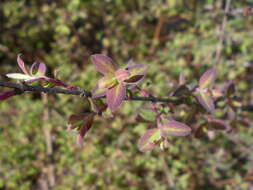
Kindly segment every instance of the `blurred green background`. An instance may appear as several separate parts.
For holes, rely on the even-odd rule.
[[[76,113],[84,101],[82,98],[60,95],[47,97],[36,94],[24,94],[0,103],[0,190],[47,190],[51,189],[58,190],[100,189],[113,190],[123,189],[136,190],[149,189],[156,190],[207,190],[220,189],[247,190],[253,189],[253,144],[252,113],[241,113],[244,117],[248,118],[250,125],[238,125],[232,134],[215,133],[213,137],[208,136],[198,139],[191,137],[169,139],[173,146],[163,152],[157,149],[148,153],[140,153],[137,148],[137,141],[147,128],[146,124],[135,122],[136,113],[143,104],[139,102],[125,103],[114,119],[97,119],[95,125],[89,132],[81,149],[75,146],[75,134],[66,130],[67,119],[70,114]],[[48,67],[48,75],[52,76],[54,71],[58,70],[60,79],[74,85],[90,90],[99,78],[94,66],[89,61],[89,55],[96,53],[107,54],[122,65],[132,58],[134,62],[148,64],[150,69],[142,87],[157,95],[165,97],[172,89],[178,78],[180,72],[184,72],[188,81],[196,81],[203,72],[217,61],[215,57],[220,39],[220,29],[223,19],[226,0],[71,0],[0,0],[0,80],[8,80],[4,74],[19,71],[16,61],[17,54],[22,52],[24,61],[30,64],[36,60],[43,61]],[[243,98],[244,105],[252,102],[253,21],[253,16],[234,13],[228,16],[224,36],[224,42],[218,67],[218,83],[232,79],[236,81],[238,90],[237,95]],[[231,10],[239,10],[253,2],[251,0],[245,1],[232,0]]]

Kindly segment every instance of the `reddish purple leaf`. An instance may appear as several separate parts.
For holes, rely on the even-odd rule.
[[[199,87],[203,89],[207,88],[208,87],[213,84],[216,78],[216,69],[212,68],[213,69],[210,69],[204,73],[201,77],[199,81]]]
[[[17,94],[16,93],[15,91],[6,91],[8,92],[4,92],[0,93],[0,101],[7,99]]]
[[[170,121],[166,123],[161,126],[162,136],[165,137],[167,136],[165,135],[181,136],[185,136],[190,134],[191,132],[191,128],[185,124],[180,122],[174,121]]]
[[[158,128],[155,128],[147,130],[143,136],[141,137],[138,143],[138,147],[140,151],[144,152],[149,151],[155,147],[157,142],[161,139],[161,133],[159,129]]]
[[[143,80],[144,75],[137,75],[133,76],[123,81],[126,83],[131,83],[129,84],[133,83],[136,83],[140,81],[142,78]]]
[[[118,69],[115,74],[115,75],[119,82],[121,82],[127,79],[130,75],[129,71],[122,69]]]
[[[124,82],[129,83],[134,83],[134,84],[141,81],[143,79],[147,72],[148,67],[146,66],[148,65],[141,64],[137,64],[135,65],[131,65],[127,67],[127,68],[130,73],[129,77],[124,80]]]
[[[124,84],[123,83],[119,83],[119,84],[108,90],[107,90],[106,94],[106,98],[108,106],[109,107],[111,111],[115,111],[121,104],[125,98],[126,96],[126,88]]]
[[[215,109],[214,103],[213,100],[207,93],[199,91],[198,94],[197,96],[196,94],[196,97],[198,101],[208,112],[212,113]]]
[[[95,117],[93,117],[89,119],[81,128],[77,137],[77,141],[76,141],[78,146],[81,147],[82,147],[83,143],[83,140],[87,133],[91,127],[93,123],[93,118]]]
[[[18,64],[21,69],[25,74],[29,75],[29,74],[25,66],[25,64],[23,60],[21,58],[21,54],[19,54],[17,58],[17,60]]]
[[[113,75],[115,72],[117,68],[116,63],[115,65],[111,58],[108,57],[102,54],[95,54],[91,56],[91,60],[94,65],[95,65],[97,70],[101,73],[105,75]]]

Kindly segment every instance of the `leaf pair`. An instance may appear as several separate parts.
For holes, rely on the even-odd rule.
[[[68,120],[68,127],[70,130],[74,130],[78,131],[77,141],[77,145],[82,146],[83,140],[87,133],[91,127],[93,123],[94,119],[95,113],[89,112],[86,113],[76,114],[71,115]]]
[[[101,54],[95,54],[91,56],[91,60],[94,65],[99,72],[104,75],[98,82],[96,86],[93,90],[92,97],[95,98],[106,96],[106,101],[108,106],[110,110],[114,112],[121,104],[126,97],[126,93],[127,85],[135,85],[143,79],[145,75],[147,70],[146,66],[142,64],[132,65],[125,69],[121,69],[113,62],[111,58]]]
[[[178,136],[185,136],[190,134],[191,132],[191,128],[185,124],[174,120],[171,120],[163,124],[159,123],[158,122],[158,127],[147,130],[144,134],[140,139],[138,145],[140,151],[144,152],[148,151],[152,149],[157,145],[160,145],[161,147],[168,146],[168,141],[166,140],[167,136],[167,135]]]

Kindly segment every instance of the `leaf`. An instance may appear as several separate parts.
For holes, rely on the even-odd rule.
[[[214,112],[215,108],[213,101],[213,100],[208,94],[204,92],[198,91],[198,95],[197,93],[196,97],[198,101],[207,111],[211,113]]]
[[[133,76],[125,80],[124,81],[124,82],[132,84],[130,83],[136,83],[140,81],[142,78],[143,80],[144,75],[136,75],[134,76]]]
[[[17,58],[17,61],[19,66],[23,72],[27,75],[29,75],[29,74],[25,66],[25,64],[23,60],[21,58],[21,54],[19,54]]]
[[[206,123],[203,124],[197,127],[196,131],[195,131],[194,135],[196,138],[200,138],[204,136],[205,134],[205,130],[204,130],[206,126],[205,127]]]
[[[220,90],[216,89],[212,89],[211,91],[210,89],[212,96],[212,97],[217,98],[223,96],[222,92]]]
[[[37,77],[30,76],[26,74],[16,73],[10,73],[5,75],[9,78],[20,80],[26,80],[24,81],[28,80],[31,80],[36,78]]]
[[[190,134],[191,132],[191,128],[185,124],[177,121],[170,121],[166,123],[161,126],[162,136],[165,137],[165,135],[181,136],[185,136]]]
[[[30,69],[30,73],[31,75],[40,76],[44,76],[46,72],[46,65],[44,63],[40,63],[36,62],[34,63],[33,63]]]
[[[235,85],[233,81],[231,81],[227,82],[224,86],[224,90],[226,94],[227,97],[231,97],[235,92]]]
[[[124,80],[124,82],[129,83],[135,83],[139,82],[143,79],[147,72],[148,67],[146,66],[148,65],[141,64],[137,64],[135,65],[131,65],[127,67],[127,68],[130,73],[130,74],[128,78]]]
[[[88,98],[88,99],[90,102],[92,109],[93,110],[97,113],[100,114],[104,111],[105,111],[107,107],[104,102],[100,99],[94,99]]]
[[[128,78],[130,75],[129,71],[122,69],[118,69],[115,74],[115,75],[119,82],[121,82]]]
[[[222,130],[226,130],[230,129],[230,127],[228,123],[223,120],[219,119],[216,119],[208,117],[208,122],[209,126],[213,128],[213,129]]]
[[[152,121],[144,118],[141,114],[137,114],[136,118],[134,119],[138,122],[145,123],[151,123]]]
[[[95,116],[95,114],[90,112],[86,112],[88,113],[75,114],[71,115],[68,120],[68,126],[70,130],[75,129],[79,130],[81,126],[88,122],[90,120]]]
[[[101,78],[98,82],[98,88],[100,89],[107,88],[107,89],[112,87],[117,84],[117,82],[116,78],[115,78],[111,76],[105,76]]]
[[[182,85],[180,86],[173,92],[173,96],[179,97],[186,96],[187,96],[191,95],[191,91],[189,89],[186,85]]]
[[[199,87],[202,89],[204,89],[208,87],[213,84],[216,78],[216,69],[212,68],[213,69],[210,69],[204,73],[201,77],[199,81]]]
[[[155,147],[157,142],[161,139],[161,133],[159,129],[158,128],[155,128],[147,130],[143,136],[141,137],[138,143],[138,147],[141,152],[144,152],[149,151]]]
[[[83,140],[87,133],[91,127],[92,126],[94,117],[93,116],[88,119],[90,120],[86,120],[88,121],[84,123],[84,124],[79,131],[79,133],[77,137],[77,141],[76,142],[79,147],[82,147],[83,143]]]
[[[111,75],[109,74],[113,75],[115,72],[117,68],[117,67],[112,60],[112,59],[102,54],[95,54],[91,56],[91,60],[94,65],[95,65],[97,70],[101,73],[105,75]]]
[[[17,94],[16,93],[15,91],[6,91],[8,92],[4,92],[0,93],[0,100],[4,100],[9,98]]]
[[[123,83],[119,83],[119,84],[108,90],[107,89],[106,95],[106,99],[109,109],[113,112],[119,107],[125,98],[126,96],[126,88],[124,84]]]

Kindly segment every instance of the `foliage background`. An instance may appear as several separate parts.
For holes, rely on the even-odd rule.
[[[138,139],[148,126],[135,122],[135,117],[142,103],[125,103],[114,119],[97,119],[96,124],[85,139],[85,147],[80,149],[75,146],[75,134],[66,131],[66,118],[77,110],[85,109],[84,100],[80,98],[62,95],[45,97],[37,94],[25,94],[0,103],[0,190],[53,189],[57,190],[78,189],[106,189],[110,190],[123,189],[137,190],[142,189],[197,189],[236,189],[241,190],[253,188],[251,181],[253,177],[252,113],[242,113],[248,118],[250,125],[238,125],[232,134],[215,133],[213,138],[207,136],[199,139],[190,137],[182,138],[170,138],[173,146],[163,152],[158,149],[148,153],[140,153],[137,148]],[[105,53],[122,65],[131,58],[137,63],[144,63],[149,65],[150,70],[142,86],[157,95],[166,97],[172,89],[181,71],[185,73],[189,81],[195,81],[204,71],[215,63],[215,55],[220,38],[220,28],[224,15],[225,1],[221,0],[119,0],[32,0],[0,0],[0,80],[8,80],[4,75],[9,72],[18,71],[16,57],[18,53],[22,53],[25,60],[30,63],[36,59],[45,62],[49,68],[48,74],[52,75],[55,69],[59,70],[59,77],[69,83],[88,89],[92,88],[99,76],[89,61],[89,55],[96,53]],[[252,27],[253,16],[229,15],[224,37],[224,43],[218,68],[218,83],[232,78],[237,82],[238,96],[243,97],[243,103],[247,104],[253,101],[252,83],[253,35]],[[232,10],[247,6],[251,1],[232,1]]]

